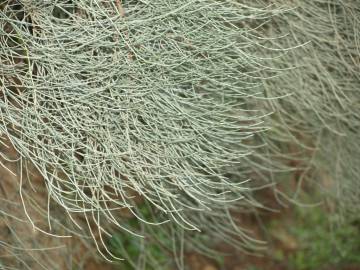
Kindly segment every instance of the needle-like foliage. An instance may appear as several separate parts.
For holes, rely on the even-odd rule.
[[[299,183],[314,168],[331,176],[336,184],[342,208],[346,210],[356,202],[360,189],[358,183],[359,137],[360,75],[359,50],[360,8],[356,0],[277,1],[193,0],[148,1],[142,0],[72,0],[64,1],[7,0],[0,3],[0,132],[19,154],[20,188],[27,177],[22,177],[29,161],[41,175],[48,194],[48,221],[52,223],[51,205],[59,205],[78,228],[89,227],[88,235],[94,238],[100,252],[108,250],[103,236],[110,235],[109,224],[115,225],[129,235],[138,237],[142,251],[146,253],[145,240],[155,241],[162,247],[173,249],[179,259],[188,245],[202,252],[208,252],[205,241],[219,239],[239,248],[253,248],[257,243],[238,224],[232,213],[236,211],[252,211],[262,205],[254,200],[249,179],[253,178],[271,183],[283,171],[300,170]],[[33,227],[40,229],[26,205],[26,192],[19,188],[26,216]],[[136,269],[146,268],[147,263],[133,264]],[[77,222],[76,216],[82,216],[84,222]],[[10,159],[3,153],[2,159]],[[299,166],[293,168],[294,160]]]
[[[272,61],[273,67],[282,67],[288,70],[281,76],[268,80],[264,80],[264,91],[271,96],[280,96],[289,95],[282,99],[272,100],[268,103],[277,112],[271,124],[273,132],[264,137],[269,145],[277,145],[289,144],[298,145],[298,150],[294,156],[289,152],[278,152],[276,147],[271,147],[273,152],[291,159],[300,159],[303,172],[300,182],[306,176],[308,172],[314,169],[321,173],[314,180],[337,196],[338,202],[337,209],[344,213],[348,213],[351,219],[357,218],[360,187],[359,182],[359,163],[360,149],[358,145],[360,138],[359,134],[360,120],[360,10],[359,1],[318,0],[314,1],[305,1],[300,0],[286,2],[286,8],[293,8],[292,12],[288,13],[284,16],[278,16],[266,31],[272,35],[285,36],[275,41],[273,45],[292,46],[299,44],[307,44],[299,49],[289,51],[284,57]],[[266,1],[258,1],[259,6],[264,5]],[[263,55],[267,56],[268,52],[264,50]],[[279,3],[285,4],[281,1],[274,1]],[[261,29],[259,34],[265,32]]]
[[[182,1],[103,1],[99,0],[57,1],[23,1],[4,1],[0,10],[1,34],[1,67],[0,132],[6,137],[20,154],[21,164],[30,161],[41,174],[47,187],[49,204],[58,203],[70,216],[82,213],[90,227],[95,223],[97,234],[90,230],[91,235],[102,246],[106,246],[102,237],[109,222],[134,235],[140,235],[119,218],[117,213],[125,209],[145,225],[176,226],[178,232],[184,230],[207,231],[218,238],[239,247],[241,243],[255,244],[232,220],[230,212],[241,198],[244,209],[250,210],[256,204],[249,199],[247,182],[253,165],[249,156],[261,146],[256,136],[267,129],[265,118],[271,111],[263,112],[261,104],[267,100],[260,87],[263,80],[278,73],[277,69],[268,67],[269,58],[259,57],[256,53],[268,39],[258,36],[255,30],[286,10],[269,6],[258,8],[235,1],[190,0]],[[139,211],[139,203],[152,209],[154,218],[148,221]],[[237,178],[230,178],[226,172],[235,167],[241,167],[243,171]],[[37,227],[24,203],[24,210],[33,227]],[[269,71],[265,77],[260,73],[265,70]]]

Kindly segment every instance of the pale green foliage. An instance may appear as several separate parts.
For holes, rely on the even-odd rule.
[[[354,218],[359,209],[353,206],[358,205],[360,190],[359,178],[360,136],[359,130],[360,124],[360,9],[358,1],[300,1],[290,1],[288,5],[296,8],[286,16],[276,18],[276,23],[271,25],[270,32],[288,36],[279,41],[289,46],[310,41],[306,46],[291,51],[277,62],[273,62],[274,66],[282,66],[290,69],[294,64],[298,67],[285,72],[283,76],[265,81],[264,86],[268,95],[276,96],[292,94],[284,99],[272,102],[272,106],[279,113],[272,125],[277,127],[286,139],[279,137],[272,139],[286,141],[297,144],[303,149],[303,153],[297,153],[297,158],[302,158],[304,174],[315,168],[331,186],[331,192],[337,196],[340,206],[338,210],[350,212],[350,218]],[[321,177],[314,179],[322,186]]]
[[[268,39],[258,36],[255,29],[285,10],[270,7],[256,8],[233,1],[190,0],[186,1],[101,1],[6,1],[1,11],[1,116],[0,130],[11,142],[24,160],[31,161],[43,176],[49,193],[49,203],[61,205],[69,214],[81,213],[99,228],[100,235],[105,235],[109,222],[130,233],[143,235],[145,230],[135,231],[116,215],[119,209],[128,209],[143,224],[161,226],[175,232],[174,240],[183,238],[183,230],[207,231],[209,235],[227,241],[235,246],[253,246],[254,241],[236,226],[230,215],[230,210],[241,206],[250,212],[257,204],[251,200],[247,182],[254,164],[250,155],[261,145],[253,136],[266,130],[265,118],[271,110],[263,112],[261,104],[267,102],[261,89],[262,80],[279,72],[271,69],[265,78],[260,72],[268,69],[269,58],[259,58],[255,53]],[[138,212],[137,198],[153,211],[153,219],[147,220]],[[230,178],[226,173],[236,167],[243,169],[237,178]],[[192,236],[185,244],[200,245]],[[100,245],[105,246],[102,237]]]
[[[31,161],[44,177],[50,201],[62,206],[68,214],[81,213],[105,235],[110,222],[128,233],[150,236],[156,234],[153,228],[155,224],[179,246],[174,252],[180,256],[187,244],[205,252],[206,248],[197,237],[223,240],[237,247],[253,247],[256,242],[235,224],[230,214],[232,209],[251,211],[262,205],[252,198],[252,190],[247,182],[249,178],[265,179],[268,183],[277,178],[277,172],[292,170],[287,161],[301,159],[304,174],[314,166],[329,173],[350,202],[343,200],[345,207],[358,197],[358,167],[359,115],[359,5],[355,1],[276,1],[270,6],[267,1],[164,0],[152,1],[131,0],[122,1],[81,0],[75,1],[8,1],[4,3],[0,12],[1,52],[0,132],[6,135],[24,160]],[[118,209],[129,209],[140,225],[133,227],[117,216]],[[298,154],[287,150],[288,145],[299,145],[301,150]],[[144,215],[138,205],[143,205],[151,215]],[[194,237],[189,230],[206,232]]]

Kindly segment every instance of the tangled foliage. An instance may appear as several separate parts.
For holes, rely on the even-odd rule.
[[[57,1],[5,1],[1,8],[1,97],[0,101],[1,119],[0,131],[11,143],[20,154],[20,175],[26,162],[30,161],[44,178],[48,194],[48,203],[61,205],[71,219],[74,214],[84,215],[92,237],[106,249],[102,235],[108,233],[104,227],[111,223],[134,235],[144,235],[144,228],[135,233],[118,214],[126,209],[144,225],[159,225],[183,238],[183,230],[205,230],[220,239],[226,240],[236,246],[253,245],[254,241],[236,226],[230,214],[230,209],[241,206],[250,211],[256,204],[249,198],[246,182],[254,164],[249,155],[261,146],[256,135],[267,129],[264,120],[268,113],[258,109],[266,99],[259,87],[266,78],[279,72],[268,67],[269,58],[260,58],[255,53],[268,39],[257,36],[256,29],[273,17],[286,11],[269,6],[261,8],[244,5],[235,1],[190,0],[186,1],[103,1],[99,0]],[[226,174],[236,166],[242,168],[243,173],[235,179]],[[153,214],[147,218],[141,213],[139,204],[143,204]],[[33,227],[39,228],[23,202],[25,212]],[[200,245],[193,237],[186,244]],[[260,74],[268,69],[266,77]]]
[[[262,205],[253,199],[248,178],[262,179],[270,183],[283,171],[293,170],[293,160],[301,167],[300,183],[314,167],[333,178],[343,210],[349,211],[359,198],[360,188],[358,184],[359,134],[360,38],[360,8],[356,0],[275,1],[193,0],[176,1],[114,0],[85,0],[61,1],[10,0],[0,2],[0,132],[19,154],[20,194],[25,213],[33,227],[45,231],[32,216],[25,199],[31,191],[22,189],[28,162],[42,175],[48,195],[46,210],[50,226],[53,221],[50,209],[59,204],[67,213],[66,217],[81,230],[89,229],[85,234],[94,238],[100,252],[108,248],[102,235],[110,235],[109,223],[115,225],[130,235],[137,235],[142,249],[146,253],[146,240],[158,241],[160,246],[173,248],[178,259],[188,246],[208,253],[205,243],[209,238],[223,240],[239,248],[253,247],[257,242],[246,234],[231,214],[234,210],[251,211]],[[143,262],[133,268],[147,268]],[[11,159],[5,154],[1,154],[4,160]],[[194,235],[187,231],[203,231]]]
[[[344,214],[347,212],[351,218],[358,218],[358,201],[360,192],[359,177],[359,165],[360,149],[357,145],[360,139],[358,130],[360,125],[360,30],[360,9],[358,1],[302,1],[298,0],[287,4],[296,8],[285,16],[278,17],[268,30],[269,32],[288,36],[283,39],[275,41],[281,44],[285,42],[286,46],[294,46],[298,43],[304,43],[310,41],[306,46],[293,50],[277,62],[272,62],[276,66],[281,66],[287,70],[284,75],[273,79],[264,81],[265,92],[271,95],[280,96],[291,93],[291,95],[283,99],[270,102],[272,107],[278,112],[271,125],[277,132],[274,136],[266,139],[284,143],[297,144],[301,150],[295,155],[302,160],[304,173],[303,177],[314,168],[322,173],[314,178],[321,185],[321,178],[325,178],[327,188],[331,187],[331,192],[337,196],[339,205],[338,209]],[[293,65],[297,65],[297,69],[289,69]]]
[[[24,167],[21,189],[21,194],[19,194],[19,177],[16,175],[21,175],[20,167],[20,162],[14,162],[19,159],[19,154],[13,149],[1,145],[0,150],[1,154],[12,160],[7,160],[2,157],[0,159],[2,166],[6,166],[6,170],[0,169],[0,200],[1,204],[0,211],[0,230],[1,234],[0,243],[0,269],[24,269],[28,270],[37,269],[73,269],[73,266],[77,265],[79,269],[87,269],[85,263],[92,256],[93,258],[97,251],[90,247],[92,242],[87,239],[87,235],[76,229],[69,219],[63,218],[64,212],[60,207],[47,207],[47,190],[43,182],[43,178],[34,169],[31,164],[27,164],[26,171]],[[33,230],[23,210],[23,204],[26,204],[27,213],[29,214],[39,229]],[[68,236],[69,234],[78,236],[73,238],[65,237],[60,238],[55,236]],[[47,219],[51,219],[51,231],[47,225]],[[79,223],[84,225],[85,221],[77,220],[78,224]],[[50,210],[51,216],[46,212]]]

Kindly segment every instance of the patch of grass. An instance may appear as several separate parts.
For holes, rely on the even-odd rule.
[[[146,233],[146,226],[144,229],[142,222],[134,218],[128,220],[129,227],[136,230],[139,234],[150,235],[154,237],[152,238],[147,237],[143,238],[134,236],[128,233],[117,233],[110,239],[109,244],[112,253],[118,257],[125,259],[119,262],[119,269],[124,270],[142,269],[151,270],[165,270],[170,269],[170,265],[173,261],[171,257],[165,252],[160,243],[165,244],[166,247],[171,246],[171,240],[163,229],[158,226],[154,226],[151,228],[151,232]],[[139,212],[145,220],[152,220],[152,214],[150,210],[147,206],[142,204],[138,206]]]
[[[159,269],[168,269],[169,263],[169,258],[157,244],[145,242],[144,240],[134,237],[129,236],[129,234],[116,234],[110,242],[111,249],[116,255],[121,257],[126,260],[119,262],[119,269],[125,270],[142,269],[156,270]]]
[[[289,233],[293,235],[297,240],[299,244],[299,248],[289,257],[289,263],[292,269],[305,270],[325,269],[326,266],[338,266],[355,263],[360,263],[360,238],[355,236],[359,235],[359,228],[349,224],[344,224],[340,227],[333,227],[329,221],[331,213],[326,212],[322,207],[316,207],[312,208],[301,208],[297,209],[297,217],[294,223],[289,229]]]

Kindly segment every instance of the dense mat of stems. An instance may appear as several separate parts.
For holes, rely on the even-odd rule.
[[[355,213],[360,190],[358,183],[360,148],[356,145],[359,140],[360,82],[360,8],[356,0],[276,1],[225,1],[201,0],[167,1],[121,0],[107,1],[96,0],[58,1],[8,1],[1,2],[0,17],[0,87],[0,133],[7,137],[20,155],[20,166],[30,161],[43,176],[49,197],[49,205],[60,205],[79,228],[85,227],[74,216],[83,216],[100,251],[107,248],[102,235],[107,235],[111,224],[123,229],[125,234],[138,236],[145,255],[147,240],[154,240],[173,250],[179,259],[187,246],[210,253],[205,244],[208,239],[220,239],[240,248],[252,248],[258,243],[246,234],[232,215],[233,211],[253,211],[263,205],[253,199],[249,179],[256,178],[271,184],[283,172],[300,169],[299,183],[315,169],[332,177],[342,210]],[[124,211],[138,223],[133,227],[123,215]],[[24,209],[32,225],[36,226],[24,202]],[[146,263],[140,262],[135,268],[146,268]],[[301,165],[294,169],[291,161]],[[125,246],[122,254],[127,258]],[[195,234],[188,231],[202,231]]]
[[[257,36],[256,29],[286,10],[269,6],[258,8],[231,1],[188,0],[184,1],[104,1],[98,0],[52,1],[4,1],[0,13],[1,31],[1,67],[0,131],[20,154],[21,164],[30,161],[43,177],[48,191],[49,205],[56,203],[66,210],[70,218],[75,214],[83,214],[89,226],[96,224],[96,236],[91,228],[90,233],[99,245],[99,250],[106,248],[102,235],[107,233],[106,227],[111,223],[131,234],[142,236],[142,232],[136,232],[117,214],[125,209],[145,225],[158,225],[180,233],[184,230],[207,231],[217,238],[241,247],[242,243],[253,246],[254,242],[232,220],[230,210],[239,204],[249,211],[256,205],[250,198],[247,182],[253,165],[249,156],[261,146],[254,137],[267,129],[265,119],[271,111],[264,112],[256,107],[267,100],[259,87],[264,79],[278,73],[277,69],[268,67],[269,58],[260,58],[253,52],[262,47],[267,38]],[[145,219],[138,209],[140,203],[153,210],[152,218]],[[226,173],[233,167],[241,167],[243,172],[239,177],[231,178]],[[24,210],[34,228],[38,229],[24,203]],[[189,239],[186,244],[200,244]],[[266,76],[260,75],[263,70],[269,70]]]
[[[291,95],[281,100],[270,101],[272,108],[279,112],[271,125],[277,133],[266,140],[285,141],[297,144],[302,148],[302,161],[304,165],[304,175],[314,169],[321,171],[322,176],[314,178],[320,183],[321,178],[329,178],[324,181],[331,183],[332,194],[336,194],[340,212],[347,213],[351,219],[358,218],[358,204],[360,188],[359,181],[359,163],[360,149],[357,145],[360,140],[360,134],[358,130],[360,126],[360,18],[360,7],[358,1],[293,1],[287,5],[295,7],[293,11],[285,16],[277,17],[275,22],[270,27],[269,32],[288,36],[283,39],[277,40],[276,44],[283,43],[287,46],[293,46],[310,41],[307,45],[290,52],[278,62],[273,61],[274,66],[288,68],[295,65],[299,68],[287,70],[284,75],[264,82],[265,91],[271,95],[280,96],[291,93]],[[267,51],[262,54],[268,55]]]

